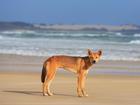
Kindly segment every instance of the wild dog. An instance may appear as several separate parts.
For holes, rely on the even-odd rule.
[[[100,50],[96,52],[94,52],[89,49],[88,50],[88,55],[84,57],[71,56],[67,56],[63,55],[53,56],[49,58],[44,62],[42,70],[41,79],[43,87],[43,95],[46,96],[44,95],[49,95],[49,96],[53,95],[50,91],[50,85],[55,76],[56,72],[58,68],[63,68],[73,72],[77,74],[77,93],[79,97],[85,96],[89,96],[88,95],[85,90],[85,80],[88,73],[89,68],[94,64],[99,61],[100,58],[102,54],[102,51]]]

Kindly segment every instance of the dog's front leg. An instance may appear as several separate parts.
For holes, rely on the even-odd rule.
[[[77,89],[77,91],[78,97],[82,97],[84,95],[82,93],[81,82],[82,84],[81,79],[81,74],[82,73],[78,74],[77,81],[77,86],[78,84]]]
[[[85,69],[84,72],[82,74],[82,78],[81,82],[83,83],[81,83],[82,87],[81,85],[82,89],[82,93],[84,96],[88,96],[88,94],[86,92],[85,88],[85,84],[87,73]]]
[[[85,86],[85,82],[87,74],[87,71],[85,70],[81,70],[79,74],[78,75],[78,85],[77,92],[79,97],[86,96],[88,96],[87,92],[86,94]]]

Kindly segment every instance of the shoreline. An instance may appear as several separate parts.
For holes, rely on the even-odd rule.
[[[0,54],[0,72],[41,72],[43,63],[48,57],[40,56],[26,56],[11,54]],[[140,76],[140,61],[121,61],[107,60],[103,60],[101,59],[97,64],[93,65],[93,66],[89,71],[89,75],[123,75],[136,76]],[[67,74],[66,70],[57,70],[61,73]]]

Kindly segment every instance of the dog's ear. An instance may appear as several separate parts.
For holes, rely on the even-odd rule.
[[[88,51],[88,55],[92,55],[92,52],[89,48]]]
[[[99,50],[98,52],[101,57],[102,54],[102,50]]]

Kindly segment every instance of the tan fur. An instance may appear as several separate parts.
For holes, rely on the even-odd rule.
[[[43,65],[41,79],[43,84],[42,88],[43,86],[43,95],[46,96],[44,95],[49,95],[49,96],[53,95],[50,91],[50,89],[49,88],[51,83],[55,76],[56,72],[57,69],[59,68],[63,68],[67,70],[71,71],[77,74],[77,85],[78,83],[77,88],[77,92],[79,97],[85,96],[89,96],[88,95],[85,90],[85,81],[88,71],[88,70],[94,63],[98,62],[102,54],[102,52],[100,49],[98,52],[94,52],[90,50],[88,50],[88,56],[83,57],[67,56],[61,55],[57,56],[53,56],[49,58],[45,61]]]

